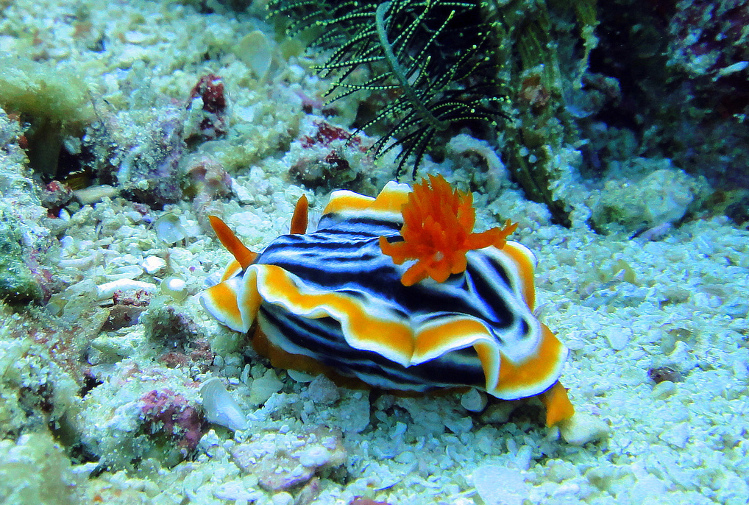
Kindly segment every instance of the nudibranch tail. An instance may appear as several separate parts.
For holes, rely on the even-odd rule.
[[[242,243],[225,223],[219,217],[210,215],[209,219],[211,226],[222,244],[235,258],[240,264],[242,269],[246,269],[255,259],[257,254],[250,250]]]
[[[540,395],[540,399],[546,408],[546,417],[545,424],[550,427],[572,418],[575,412],[574,408],[568,397],[567,390],[558,380],[552,387]]]
[[[399,265],[409,260],[416,260],[416,263],[406,270],[401,279],[402,284],[409,287],[428,277],[440,283],[445,281],[452,274],[457,274],[465,271],[467,264],[466,255],[468,251],[493,246],[499,249],[503,248],[507,238],[518,226],[508,220],[503,228],[496,227],[481,233],[474,233],[475,217],[472,194],[451,188],[448,182],[441,175],[435,176],[430,175],[428,179],[414,185],[413,191],[409,194],[407,203],[402,207],[403,225],[401,229],[402,241],[391,242],[384,236],[379,239],[380,248],[384,254],[392,257],[395,264]]]

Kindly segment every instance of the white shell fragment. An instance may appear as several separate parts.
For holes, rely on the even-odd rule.
[[[474,388],[472,388],[461,396],[461,405],[467,410],[471,412],[482,412],[487,404],[487,398],[485,393],[479,391]]]
[[[178,217],[173,214],[169,213],[163,215],[155,221],[154,220],[153,226],[158,238],[168,244],[173,244],[186,238],[187,234]]]
[[[156,289],[156,285],[152,283],[128,279],[120,279],[102,284],[97,286],[97,300],[104,300],[113,296],[116,291],[144,291],[148,293],[153,293]]]
[[[160,273],[166,269],[166,261],[158,256],[151,255],[145,258],[141,264],[141,265],[149,275],[152,275]]]
[[[226,389],[220,379],[214,377],[205,382],[200,390],[202,398],[204,412],[207,420],[212,423],[234,430],[242,430],[247,429],[248,425],[246,418],[240,406]]]
[[[91,186],[83,189],[75,190],[73,193],[77,200],[83,205],[91,205],[100,201],[105,197],[112,198],[116,196],[119,190],[109,185],[100,185],[96,186]]]

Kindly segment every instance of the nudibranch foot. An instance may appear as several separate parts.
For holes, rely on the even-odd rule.
[[[509,222],[481,233],[474,233],[475,215],[471,194],[452,189],[443,177],[431,177],[412,188],[405,184],[388,183],[376,199],[347,191],[334,191],[315,231],[307,232],[307,198],[297,203],[290,233],[274,240],[257,255],[245,248],[221,220],[211,217],[217,236],[235,257],[219,283],[203,292],[200,299],[207,310],[228,327],[245,333],[254,328],[253,346],[276,366],[322,373],[387,390],[419,393],[440,389],[476,387],[499,399],[512,400],[540,395],[547,409],[547,424],[554,425],[571,416],[574,410],[558,380],[568,352],[554,334],[533,315],[535,292],[533,279],[536,259],[527,248],[506,238],[518,227]]]

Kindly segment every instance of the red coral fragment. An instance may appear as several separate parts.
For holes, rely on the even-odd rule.
[[[41,195],[41,204],[49,210],[49,217],[54,218],[58,216],[60,210],[73,200],[73,192],[69,186],[57,180],[53,180],[44,186]]]
[[[221,77],[214,74],[208,74],[201,77],[197,83],[192,89],[188,106],[190,108],[194,99],[200,97],[202,100],[202,110],[205,114],[199,125],[200,133],[205,140],[214,139],[227,133],[226,115],[227,101],[223,82]]]
[[[306,135],[301,138],[301,143],[304,148],[309,148],[317,144],[327,147],[335,140],[344,140],[358,145],[361,141],[358,137],[354,137],[347,131],[342,128],[331,125],[329,123],[322,121],[315,121],[315,125],[317,130],[313,137]]]
[[[203,101],[203,110],[216,114],[224,112],[227,104],[224,92],[224,85],[221,77],[214,74],[207,74],[199,79],[198,83],[192,89],[190,98],[191,100],[199,96]]]

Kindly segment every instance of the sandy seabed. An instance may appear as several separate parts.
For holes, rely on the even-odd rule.
[[[514,238],[537,254],[537,314],[571,350],[561,378],[578,413],[564,428],[544,428],[538,406],[496,404],[478,392],[411,398],[340,388],[327,381],[274,369],[248,349],[242,338],[209,318],[196,297],[217,276],[229,258],[205,225],[207,212],[219,214],[256,251],[287,229],[295,201],[306,191],[318,216],[333,186],[306,190],[288,172],[312,155],[302,145],[324,118],[301,111],[326,89],[291,42],[277,43],[258,6],[245,13],[202,13],[188,2],[58,2],[1,1],[0,44],[2,82],[53,87],[59,103],[48,104],[50,117],[103,124],[114,145],[110,153],[119,184],[137,188],[138,166],[128,154],[140,145],[158,146],[176,111],[184,112],[200,76],[220,75],[230,101],[227,136],[192,147],[187,167],[218,163],[229,195],[215,194],[204,180],[195,183],[197,198],[153,210],[105,188],[80,195],[76,206],[50,220],[26,186],[12,183],[29,176],[28,168],[7,150],[0,153],[4,219],[16,219],[26,236],[51,244],[41,258],[65,286],[43,310],[4,312],[0,335],[0,394],[23,405],[23,391],[51,389],[54,438],[41,422],[35,426],[7,401],[0,417],[0,495],[9,503],[298,504],[350,504],[357,496],[391,504],[691,504],[743,504],[749,501],[748,383],[749,234],[723,217],[707,217],[632,239],[621,233],[598,235],[577,218],[569,229],[551,224],[547,211],[504,181],[476,195],[480,227],[508,217],[521,224]],[[165,389],[178,410],[201,405],[200,382],[219,376],[246,417],[247,428],[234,431],[215,423],[205,430],[190,459],[181,461],[182,437],[150,438],[163,424],[145,426],[144,396]],[[154,292],[144,323],[107,330],[111,281]],[[161,319],[166,317],[193,338],[185,361],[165,362],[163,351],[169,343],[153,343]],[[360,190],[375,193],[393,172],[361,154],[361,168],[351,168],[353,179],[371,169]],[[474,182],[466,171],[429,163],[426,170],[445,172],[456,185]],[[84,394],[65,364],[84,370],[97,385]],[[81,337],[90,344],[83,362],[69,359]],[[81,148],[72,135],[62,140],[71,152]],[[74,331],[51,330],[45,316]],[[178,279],[172,290],[160,287],[165,276]],[[344,102],[334,124],[347,124]],[[138,159],[152,155],[144,147]],[[495,176],[506,174],[498,163]]]

